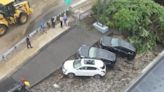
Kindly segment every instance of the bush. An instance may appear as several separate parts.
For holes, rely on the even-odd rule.
[[[152,0],[110,0],[107,4],[105,11],[103,9],[105,8],[101,8],[105,5],[102,3],[98,3],[94,6],[93,7],[93,11],[96,17],[99,21],[101,21],[107,25],[111,28],[113,28],[119,30],[123,32],[127,32],[129,33],[128,37],[129,41],[135,45],[139,53],[140,52],[144,52],[153,49],[153,48],[156,44],[156,40],[157,41],[163,44],[164,44],[164,7],[156,3]],[[98,9],[100,12],[98,16]],[[106,13],[102,13],[103,10]],[[99,5],[100,10],[98,8]]]

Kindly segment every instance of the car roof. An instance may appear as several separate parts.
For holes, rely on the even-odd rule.
[[[114,53],[104,49],[93,47],[86,45],[82,45],[79,50],[79,53],[81,57],[86,57],[100,59],[108,60],[113,61],[116,59],[116,55]]]
[[[93,47],[91,47],[89,53],[89,57],[94,58],[106,59],[107,60],[114,61],[116,57],[116,55],[114,53],[104,49]],[[93,54],[92,52],[93,49]]]
[[[107,46],[113,47],[117,47],[120,46],[128,49],[132,51],[136,51],[136,50],[132,44],[124,40],[118,38],[114,38],[107,36],[103,36],[100,40],[102,45]]]
[[[82,66],[87,66],[98,67],[102,67],[104,65],[103,61],[95,59],[94,59],[85,58],[81,59],[81,62]]]

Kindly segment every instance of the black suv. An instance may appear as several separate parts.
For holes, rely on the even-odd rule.
[[[117,54],[118,55],[122,57],[127,57],[128,60],[131,60],[135,58],[136,54],[136,50],[133,45],[125,41],[118,38],[114,38],[106,36],[105,36],[101,38],[99,44],[100,47],[104,49],[106,49]]]

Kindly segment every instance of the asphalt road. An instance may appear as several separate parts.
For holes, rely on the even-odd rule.
[[[12,75],[10,79],[14,79],[14,80],[18,81],[23,78],[29,80],[32,85],[34,85],[39,82],[61,67],[63,62],[69,57],[75,53],[76,53],[78,49],[82,44],[86,44],[91,45],[97,41],[99,40],[102,35],[98,32],[94,31],[87,31],[80,27],[76,26],[70,28],[67,32],[57,39],[55,39],[49,44],[44,47],[37,55],[32,58]],[[8,89],[6,84],[6,88],[2,88],[3,83],[1,83],[0,84],[0,90]],[[11,84],[13,85],[12,81],[8,81],[3,81],[4,83],[9,82],[8,84],[12,83]],[[5,92],[7,91],[3,91],[1,92]],[[12,86],[11,85],[8,85],[8,86]]]
[[[164,72],[164,66],[163,68],[164,62],[164,54],[163,57],[160,58],[155,66],[152,68],[143,76],[133,85],[132,86],[127,92],[164,92],[164,74],[163,70]]]
[[[28,79],[31,83],[33,85],[37,83],[61,67],[63,62],[69,57],[77,52],[78,48],[83,44],[87,44],[91,45],[99,40],[101,36],[102,35],[97,32],[85,31],[85,30],[79,27],[75,26],[74,27],[70,29],[62,36],[45,47],[40,51],[40,53],[35,56],[30,60],[21,68],[15,73],[11,76],[16,80],[19,80],[23,78]]]

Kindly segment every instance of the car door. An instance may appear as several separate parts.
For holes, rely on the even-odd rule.
[[[114,51],[113,52],[117,54],[120,54],[121,50],[120,52],[120,47],[114,47],[113,49]]]
[[[88,76],[93,76],[97,74],[98,74],[98,69],[94,67],[87,67],[87,70]]]
[[[127,53],[126,52],[126,51],[123,47],[119,46],[118,48],[117,46],[118,52],[117,54],[123,57],[125,57]]]
[[[86,76],[87,74],[86,75],[87,71],[86,72],[87,68],[88,67],[81,67],[76,70],[76,75],[79,76]]]

